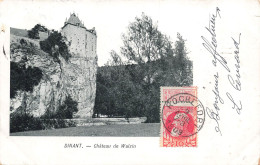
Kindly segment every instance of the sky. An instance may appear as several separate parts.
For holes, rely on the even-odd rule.
[[[87,28],[95,27],[97,32],[97,43],[98,65],[100,66],[105,64],[110,57],[109,51],[114,50],[119,53],[122,45],[122,34],[127,32],[127,27],[131,21],[132,23],[137,15],[139,18],[143,12],[152,18],[154,22],[157,22],[160,31],[169,36],[172,42],[176,42],[177,31],[188,41],[186,45],[189,52],[189,56],[192,60],[194,58],[194,54],[199,53],[198,47],[201,47],[201,36],[205,31],[205,27],[208,23],[210,13],[215,11],[216,6],[216,2],[195,0],[191,1],[187,0],[178,1],[174,0],[170,1],[162,0],[152,0],[132,1],[108,0],[72,1],[51,1],[47,0],[25,1],[11,1],[13,0],[0,2],[0,20],[11,27],[26,29],[30,29],[38,23],[43,25],[50,29],[60,30],[64,23],[65,19],[69,17],[71,13],[75,12]]]

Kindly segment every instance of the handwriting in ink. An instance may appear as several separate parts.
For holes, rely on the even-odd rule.
[[[239,69],[240,69],[239,51],[240,38],[241,34],[240,32],[238,42],[234,39],[232,37],[233,43],[234,41],[234,45],[236,48],[235,52],[234,50],[235,55],[234,57],[236,61],[235,68],[236,66],[236,80],[234,80],[232,76],[229,73],[228,78],[228,79],[230,83],[236,90],[241,91],[241,84],[240,79],[241,77]]]
[[[242,104],[240,100],[239,102],[240,106],[235,102],[233,98],[230,94],[230,93],[227,92],[226,94],[229,99],[233,104],[233,107],[231,108],[236,109],[237,113],[240,114],[242,109]]]
[[[218,72],[215,74],[214,75],[215,81],[215,85],[214,90],[212,90],[215,95],[215,100],[213,104],[213,105],[215,109],[216,110],[213,110],[207,107],[206,109],[207,113],[208,116],[216,122],[217,126],[215,126],[215,131],[220,133],[222,136],[221,131],[219,127],[219,122],[218,122],[220,119],[218,111],[220,110],[219,105],[219,103],[224,104],[224,100],[221,97],[219,93],[219,79],[218,81],[219,77]]]
[[[239,69],[240,69],[239,51],[240,39],[241,33],[240,32],[239,37],[237,42],[233,37],[232,39],[236,50],[234,52],[234,57],[236,61],[235,67],[236,69],[236,79],[234,80],[232,76],[229,73],[228,78],[228,79],[231,85],[235,90],[240,91],[241,91],[241,83],[240,79],[241,77]],[[235,109],[238,114],[241,114],[242,106],[242,102],[240,101],[236,102],[233,98],[231,94],[227,92],[226,94],[229,99],[232,103],[233,104],[232,108]]]
[[[212,55],[214,59],[212,60],[212,64],[216,67],[218,61],[229,73],[230,71],[230,70],[228,66],[227,67],[227,62],[224,57],[223,57],[217,52],[217,48],[216,29],[216,18],[221,18],[220,14],[220,10],[217,6],[216,11],[216,13],[211,16],[208,27],[205,27],[207,31],[211,34],[211,42],[203,36],[200,37],[203,39],[204,43],[202,43],[202,44],[207,51]]]
[[[215,120],[216,124],[217,122],[217,126],[215,126],[215,131],[220,133],[220,135],[222,135],[221,131],[219,127],[219,122],[217,121],[221,119],[220,118],[218,112],[215,113],[215,112],[207,107],[206,106],[206,111],[208,116],[212,119]]]

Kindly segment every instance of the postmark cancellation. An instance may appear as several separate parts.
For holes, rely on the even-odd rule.
[[[205,113],[204,108],[200,101],[198,100],[197,95],[197,87],[161,87],[161,93],[160,97],[161,107],[161,114],[160,145],[162,147],[197,147],[197,141],[198,137],[197,136],[198,131],[202,128],[205,118]]]

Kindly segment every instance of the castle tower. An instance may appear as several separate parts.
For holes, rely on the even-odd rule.
[[[66,22],[65,20],[64,26],[62,28],[62,32],[63,36],[65,36],[70,43],[70,52],[73,53],[78,56],[91,57],[95,57],[96,55],[96,47],[97,37],[96,33],[95,28],[89,29],[86,28],[79,19],[74,12]]]
[[[97,61],[97,50],[96,52],[97,38],[95,28],[87,29],[74,12],[73,14],[70,15],[69,19],[65,21],[63,28],[62,26],[61,34],[66,37],[69,47],[69,51],[72,56],[70,59],[70,65],[65,65],[65,71],[67,71],[66,75],[70,77],[66,79],[67,85],[71,88],[67,89],[67,90],[74,100],[78,102],[78,110],[79,110],[77,114],[75,114],[75,118],[87,118],[92,117],[95,99],[96,89],[96,83]]]

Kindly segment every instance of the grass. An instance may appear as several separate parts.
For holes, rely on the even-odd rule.
[[[11,26],[10,31],[10,33],[14,35],[24,37],[28,37],[28,31],[24,29],[12,28]]]
[[[106,136],[127,137],[159,137],[160,128],[160,124],[158,123],[144,123],[140,124],[136,124],[114,125],[92,126],[84,126],[65,128],[51,130],[47,130],[31,131],[21,132],[11,133],[10,136]]]

